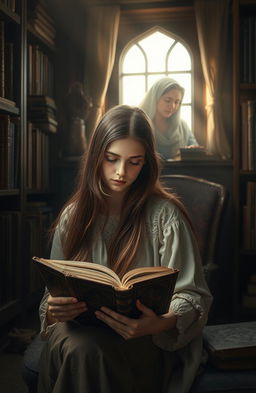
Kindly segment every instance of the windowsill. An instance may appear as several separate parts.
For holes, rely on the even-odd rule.
[[[218,159],[220,160],[206,159],[202,159],[198,160],[194,159],[195,160],[182,160],[162,161],[162,165],[165,167],[174,167],[193,166],[219,166],[232,167],[232,160],[224,160]]]

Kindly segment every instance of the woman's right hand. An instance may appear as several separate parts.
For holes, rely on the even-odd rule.
[[[79,315],[84,312],[88,310],[86,303],[78,300],[73,297],[52,297],[50,294],[48,298],[48,303],[47,320],[48,324],[52,324],[58,322],[63,322],[71,320],[75,318]]]

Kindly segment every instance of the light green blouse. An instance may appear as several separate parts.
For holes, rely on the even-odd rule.
[[[172,352],[174,358],[182,365],[179,372],[174,374],[170,384],[170,393],[183,393],[187,392],[196,374],[203,356],[202,337],[202,330],[207,321],[208,312],[211,304],[212,298],[205,281],[199,253],[195,238],[186,219],[177,207],[170,201],[155,196],[149,203],[146,216],[146,231],[140,245],[136,260],[136,266],[152,266],[161,265],[179,269],[179,273],[170,307],[178,316],[177,323],[178,335],[174,335],[172,331],[167,331],[157,334],[152,337],[154,343],[163,350]],[[107,224],[102,232],[102,218],[95,224],[95,234],[91,258],[94,263],[107,264],[107,246],[118,224],[118,216],[111,216]],[[51,253],[51,259],[64,259],[63,251],[61,243],[66,224],[68,220],[69,208],[63,213],[61,221],[55,232]],[[46,290],[40,306],[41,331],[43,336],[47,336],[54,327],[54,325],[47,327],[45,321],[48,294]]]

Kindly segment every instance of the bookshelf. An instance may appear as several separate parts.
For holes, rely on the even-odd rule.
[[[255,263],[256,253],[256,136],[256,43],[256,0],[233,0],[232,6],[233,22],[233,121],[234,134],[233,145],[234,169],[234,204],[237,227],[235,244],[236,250],[235,273],[236,279],[234,285],[234,305],[236,318],[243,319],[255,319],[256,315],[256,267]]]
[[[48,256],[48,251],[46,233],[53,218],[53,204],[54,198],[51,175],[52,171],[51,164],[52,146],[58,126],[57,119],[57,108],[54,97],[55,89],[54,77],[55,69],[55,33],[54,21],[49,14],[44,0],[33,1],[21,0],[2,0],[0,4],[0,240],[0,332],[17,317],[21,321],[31,307],[39,301],[44,287],[42,280],[32,264],[31,258],[33,255]]]

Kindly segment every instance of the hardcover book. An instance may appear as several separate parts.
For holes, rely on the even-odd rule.
[[[203,334],[205,346],[209,354],[209,359],[214,366],[221,369],[249,369],[256,368],[256,321],[250,321],[248,322],[244,322],[206,326],[204,329]]]
[[[95,310],[99,309],[101,306],[105,306],[117,312],[135,318],[139,318],[140,312],[136,306],[136,300],[138,299],[146,306],[150,308],[159,315],[168,312],[178,273],[178,270],[161,266],[136,268],[129,271],[120,279],[117,274],[108,267],[89,262],[55,260],[33,257],[41,273],[47,287],[51,295],[55,297],[76,297],[78,300],[85,301],[88,307],[88,311],[84,313],[84,317],[92,317]]]

